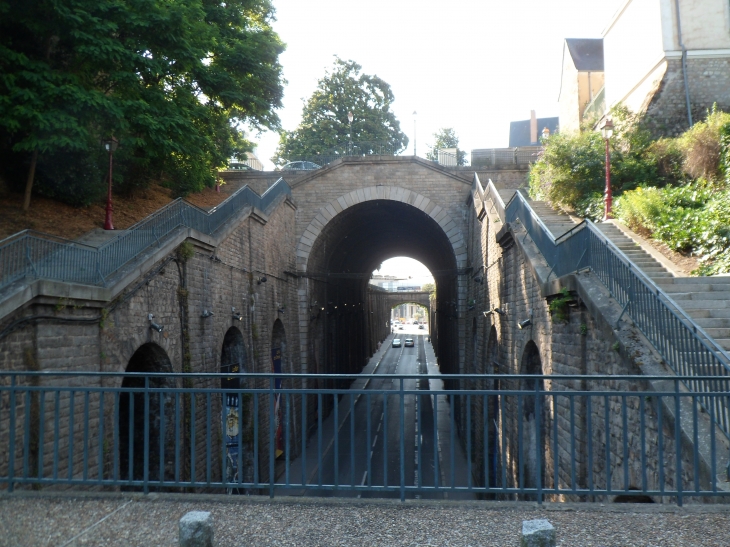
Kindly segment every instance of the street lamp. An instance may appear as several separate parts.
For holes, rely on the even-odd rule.
[[[601,127],[602,134],[605,141],[606,182],[605,193],[605,208],[604,221],[612,218],[612,194],[610,178],[610,156],[609,141],[613,134],[614,127],[612,121],[607,118]]]
[[[544,128],[542,131],[542,137],[543,145],[547,139],[548,139],[550,135],[550,131],[548,127],[544,127]]]
[[[103,146],[109,153],[109,165],[108,186],[108,190],[104,228],[106,230],[114,230],[112,215],[113,210],[112,201],[112,177],[113,155],[119,144],[117,139],[112,135],[111,138],[103,140]]]
[[[348,155],[352,155],[352,124],[354,117],[352,112],[348,111],[347,115],[349,123],[349,132],[348,136],[349,138]]]
[[[414,157],[417,156],[417,148],[416,146],[417,142],[416,121],[417,112],[414,110],[413,114],[414,126]]]

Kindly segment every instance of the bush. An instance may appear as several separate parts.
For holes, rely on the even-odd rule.
[[[605,141],[597,131],[587,131],[579,134],[558,134],[549,138],[545,144],[545,150],[542,156],[532,167],[529,175],[530,193],[533,199],[544,200],[577,212],[596,210],[595,195],[602,194],[605,188]],[[611,182],[614,195],[618,196],[624,191],[633,189],[641,184],[662,185],[668,182],[661,174],[658,166],[660,157],[667,163],[671,163],[667,157],[671,155],[661,149],[652,150],[650,134],[641,125],[639,117],[624,108],[615,108],[610,111],[616,128],[611,142]]]
[[[694,125],[677,139],[683,155],[683,171],[694,178],[703,178],[714,181],[719,179],[723,176],[722,168],[726,165],[723,156],[727,157],[727,141],[723,150],[722,137],[730,132],[730,114],[718,110],[714,104],[712,110],[708,111],[706,119]]]
[[[664,242],[672,249],[682,252],[691,252],[705,261],[712,261],[730,248],[730,226],[727,221],[730,216],[730,193],[717,191],[704,180],[681,187],[653,188],[641,188],[624,194],[617,200],[615,212],[617,217],[632,229],[651,233],[653,238]]]

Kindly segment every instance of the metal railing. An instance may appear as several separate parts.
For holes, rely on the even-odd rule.
[[[386,142],[374,141],[361,141],[359,142],[344,142],[333,148],[316,154],[309,154],[301,156],[292,156],[287,158],[287,162],[305,161],[314,163],[322,167],[344,157],[380,155],[392,156],[397,154],[399,150],[395,149],[392,144]]]
[[[632,320],[675,373],[688,378],[695,376],[714,376],[714,381],[685,380],[686,387],[699,396],[698,401],[708,413],[711,405],[716,405],[712,410],[724,434],[730,438],[730,403],[727,398],[715,397],[714,393],[727,390],[730,379],[730,362],[726,353],[674,300],[649,278],[588,219],[568,232],[555,239],[530,206],[524,195],[518,190],[506,205],[491,180],[484,195],[491,200],[503,222],[522,224],[527,232],[524,238],[530,237],[551,268],[550,274],[561,276],[585,268],[592,270]]]
[[[543,149],[541,146],[524,146],[526,147],[504,148],[480,149],[475,149],[471,151],[471,166],[476,167],[488,167],[525,166],[534,163],[538,160]]]
[[[680,378],[625,376],[448,375],[388,375],[392,389],[309,387],[346,385],[353,380],[383,379],[383,375],[205,374],[125,374],[0,372],[0,484],[10,490],[38,485],[166,491],[194,488],[209,492],[288,494],[369,495],[373,496],[475,499],[478,495],[501,499],[610,500],[610,495],[671,497],[681,504],[686,497],[716,497],[729,495],[715,479],[724,466],[715,434],[715,404],[705,416],[697,412],[696,395],[680,389]],[[462,390],[429,389],[429,380],[459,380]],[[459,437],[453,409],[458,406],[466,414]],[[680,422],[691,424],[688,438],[681,435]],[[708,442],[704,454],[697,439],[701,435]],[[663,388],[650,390],[649,383],[664,381]],[[712,398],[726,398],[730,392],[716,392]]]
[[[212,210],[205,211],[179,198],[97,248],[56,237],[25,230],[0,242],[0,290],[17,281],[25,279],[46,279],[85,284],[105,286],[107,278],[148,248],[155,245],[159,246],[183,228],[192,228],[209,235],[214,233],[243,208],[250,206],[265,210],[281,195],[291,195],[291,189],[286,181],[281,178],[260,196],[246,185]]]

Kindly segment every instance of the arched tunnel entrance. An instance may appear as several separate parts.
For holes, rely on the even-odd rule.
[[[326,224],[312,245],[308,257],[305,275],[308,279],[309,317],[309,370],[314,373],[359,373],[367,362],[375,345],[389,334],[390,307],[376,304],[378,299],[371,296],[368,282],[373,271],[386,259],[397,256],[407,256],[420,262],[432,272],[436,287],[436,300],[430,323],[432,340],[441,371],[445,373],[458,373],[458,325],[457,321],[458,281],[457,258],[451,241],[439,223],[419,208],[400,201],[372,200],[348,207]]]

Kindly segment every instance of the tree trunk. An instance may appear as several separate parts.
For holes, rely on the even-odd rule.
[[[23,207],[23,211],[28,211],[30,204],[32,187],[33,185],[36,166],[38,154],[38,150],[36,148],[33,152],[29,168],[25,191],[24,198]]]

